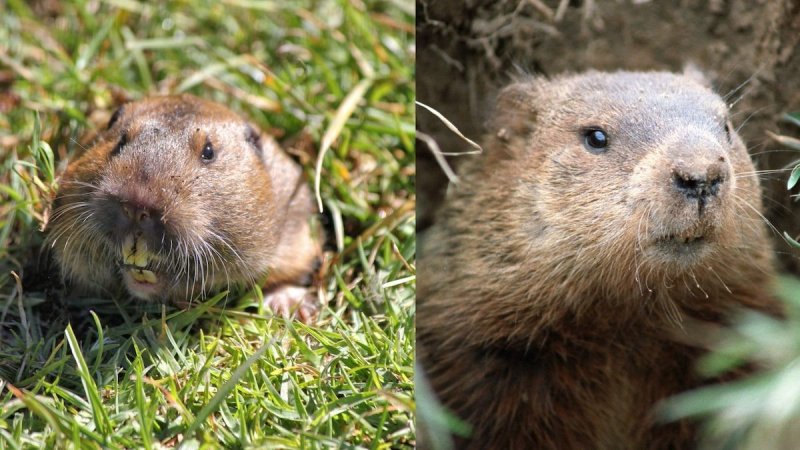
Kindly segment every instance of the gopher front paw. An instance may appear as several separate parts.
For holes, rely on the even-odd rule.
[[[265,293],[264,300],[269,307],[277,314],[285,317],[296,318],[305,323],[310,323],[319,315],[320,305],[316,297],[311,290],[305,287],[289,285],[277,287]]]

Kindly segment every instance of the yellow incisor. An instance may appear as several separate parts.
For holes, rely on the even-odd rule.
[[[150,261],[152,255],[148,251],[146,243],[143,239],[136,239],[134,235],[129,235],[123,243],[123,247],[124,263],[129,273],[134,280],[141,283],[156,283],[158,280],[154,272],[145,269]]]

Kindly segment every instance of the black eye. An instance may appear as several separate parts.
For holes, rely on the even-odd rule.
[[[210,141],[207,140],[201,152],[201,158],[205,163],[209,163],[214,160],[215,156],[214,149]]]
[[[729,143],[732,142],[732,130],[730,121],[726,121],[724,127],[727,139]]]
[[[124,107],[119,107],[112,115],[107,125],[107,129],[111,129],[114,125],[117,122],[124,111]]]
[[[584,131],[584,142],[587,149],[588,150],[593,153],[603,153],[608,145],[608,135],[601,129],[593,128]]]
[[[117,143],[111,151],[109,156],[113,157],[117,156],[121,151],[123,147],[127,144],[128,140],[127,133],[123,133]]]

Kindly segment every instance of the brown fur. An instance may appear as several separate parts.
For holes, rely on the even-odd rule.
[[[267,287],[278,294],[274,306],[284,312],[300,303],[302,317],[313,311],[312,298],[286,298],[286,292],[302,292],[284,289],[310,273],[321,252],[319,240],[314,238],[310,219],[314,211],[311,196],[299,166],[286,156],[274,140],[255,131],[250,125],[225,107],[187,95],[151,98],[125,105],[115,115],[99,142],[70,164],[61,179],[47,238],[64,277],[77,287],[88,292],[116,291],[125,285],[133,296],[144,299],[189,300],[196,294],[213,292],[231,285],[261,280],[268,274]],[[153,257],[149,267],[158,275],[159,283],[148,292],[131,288],[124,279],[122,242],[132,235],[140,236]],[[209,162],[200,158],[206,143],[212,146],[215,158]]]
[[[701,351],[682,327],[689,321],[721,322],[735,306],[775,311],[769,288],[773,277],[772,255],[762,219],[759,183],[744,144],[732,128],[726,134],[727,107],[695,74],[593,72],[551,79],[527,79],[508,86],[499,96],[482,155],[463,164],[459,183],[451,187],[445,207],[422,244],[418,275],[418,357],[435,391],[445,405],[473,427],[472,439],[460,441],[456,448],[489,449],[686,448],[695,441],[691,423],[658,424],[653,412],[658,400],[702,384],[693,367]],[[676,189],[676,176],[703,172],[722,180],[717,194],[701,205]],[[609,146],[603,153],[591,153],[583,141],[586,128],[601,127],[609,134]]]

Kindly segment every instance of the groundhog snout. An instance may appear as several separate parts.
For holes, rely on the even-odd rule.
[[[699,205],[699,213],[703,213],[706,207],[723,201],[731,176],[731,167],[725,152],[720,146],[707,142],[699,142],[697,138],[689,143],[694,145],[676,146],[667,152],[668,164],[669,169],[668,174],[672,195],[676,201],[693,209]]]
[[[673,188],[682,196],[691,201],[697,201],[705,203],[718,196],[726,180],[729,176],[729,170],[724,157],[720,156],[713,161],[709,162],[704,159],[687,161],[683,159],[676,160],[671,168],[672,182]]]

